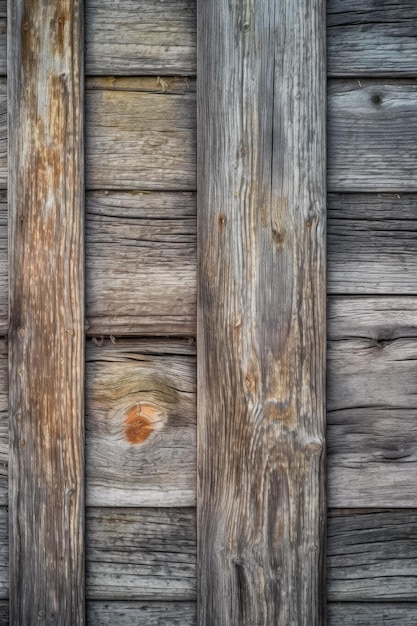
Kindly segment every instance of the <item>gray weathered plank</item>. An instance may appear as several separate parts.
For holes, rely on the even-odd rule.
[[[172,74],[195,75],[196,67],[196,0],[141,0],[140,6],[136,0],[86,0],[86,73],[93,75],[103,75],[112,74],[119,75]]]
[[[8,229],[7,222],[7,216],[8,212],[7,203],[7,192],[4,190],[0,190],[0,335],[7,335],[8,329],[8,238],[7,233]]]
[[[0,600],[0,626],[9,626],[9,604],[8,600]]]
[[[156,343],[154,348],[142,340],[118,340],[113,344],[109,339],[99,346],[89,341],[87,353],[86,420],[86,461],[87,503],[91,505],[112,506],[186,506],[195,505],[196,480],[195,476],[196,460],[195,430],[196,426],[196,364],[194,355],[180,353],[188,346],[169,341]]]
[[[10,461],[9,465],[10,541],[10,620],[12,624],[32,624],[34,616],[40,616],[45,623],[80,625],[84,623],[84,486],[83,482],[84,462],[83,448],[84,430],[84,360],[83,199],[84,195],[83,154],[83,20],[81,0],[44,1],[10,0],[8,4],[9,41],[8,52],[8,82],[10,137],[9,147],[10,345]]]
[[[8,511],[6,507],[0,505],[0,599],[3,600],[8,598],[9,592],[9,576],[8,563],[9,559],[8,524]]]
[[[89,334],[134,334],[139,335],[150,334],[195,335],[196,297],[196,209],[195,194],[188,192],[177,193],[139,192],[114,193],[104,192],[92,192],[87,195],[86,226],[86,301]]]
[[[196,622],[196,602],[109,602],[89,601],[87,604],[87,622],[91,626],[195,626]]]
[[[417,85],[415,80],[387,81],[373,80],[334,80],[329,83],[328,98],[328,187],[330,191],[390,191],[399,192],[416,191],[417,187],[415,176],[417,165]]]
[[[328,309],[328,379],[327,394],[328,404],[327,427],[328,459],[328,498],[330,506],[341,507],[398,507],[417,506],[415,479],[417,468],[417,426],[415,418],[417,407],[417,298],[393,297],[389,298],[331,298]]]
[[[373,601],[382,600],[387,601],[400,600],[415,601],[417,593],[417,572],[416,568],[417,550],[417,514],[416,510],[394,511],[386,511],[375,512],[348,513],[342,516],[328,518],[327,564],[328,586],[328,597],[330,601]]]
[[[199,65],[199,142],[198,200],[199,204],[198,408],[199,484],[199,624],[310,624],[322,622],[323,539],[325,512],[324,484],[325,318],[325,2],[317,0],[224,3],[208,0],[200,5],[198,29]]]
[[[164,93],[165,86],[159,83],[160,93],[150,92],[147,87],[149,80],[132,79],[130,91],[126,90],[126,79],[121,90],[107,86],[108,81],[103,80],[103,90],[89,89],[86,95],[86,180],[88,189],[194,190],[196,186],[195,158],[196,144],[196,112],[194,86],[185,79],[177,93]]]
[[[0,0],[0,76],[3,76],[7,74],[7,0]]]
[[[113,508],[101,509],[91,508],[87,510],[86,527],[86,547],[87,597],[91,599],[114,600],[194,600],[196,595],[196,525],[194,509],[117,509]]]
[[[335,76],[367,77],[372,76],[417,76],[417,7],[414,0],[329,0],[327,7],[327,47],[328,75]]]
[[[328,201],[328,293],[335,294],[417,294],[417,195],[409,194],[349,194],[329,194]]]
[[[417,619],[417,603],[403,603],[399,602],[391,603],[364,603],[362,602],[358,603],[344,602],[342,603],[330,603],[328,607],[328,626],[415,626]]]
[[[8,406],[8,350],[6,338],[0,338],[0,505],[8,505],[8,461],[9,447],[8,443],[9,437]]]

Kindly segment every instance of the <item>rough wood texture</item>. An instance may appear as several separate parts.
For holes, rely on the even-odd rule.
[[[94,509],[87,509],[87,562],[87,595],[90,599],[117,600],[194,600],[196,581],[196,530],[195,513],[193,509]]]
[[[6,600],[0,600],[0,626],[9,626],[9,602]]]
[[[415,626],[417,619],[417,603],[331,603],[328,607],[328,626]]]
[[[328,293],[335,294],[417,294],[417,196],[409,194],[328,194]]]
[[[8,526],[8,512],[6,507],[2,506],[0,508],[0,599],[7,599],[9,594],[9,574],[8,565],[9,557]]]
[[[195,346],[169,341],[152,344],[142,341],[113,339],[116,343],[106,340],[101,346],[89,341],[87,351],[86,444],[87,503],[91,505],[114,506],[184,506],[195,505],[196,444],[195,439],[196,415],[196,364],[194,354],[182,354],[187,347],[195,352]]]
[[[347,80],[337,80],[329,82],[328,99],[328,191],[384,191],[399,192],[416,191],[415,173],[417,166],[417,85],[415,81]]]
[[[141,0],[139,6],[137,0],[86,0],[86,70],[88,74],[97,75],[115,74],[120,75],[171,74],[195,75],[196,65],[196,0]]]
[[[5,78],[0,78],[0,189],[6,189],[8,180],[7,150],[7,84]]]
[[[2,335],[6,336],[8,331],[8,239],[7,235],[8,227],[7,223],[8,221],[7,192],[3,190],[0,190],[0,336]]]
[[[0,75],[6,75],[7,71],[7,0],[0,0]]]
[[[366,512],[347,514],[340,517],[329,517],[328,524],[327,560],[328,588],[329,601],[377,601],[406,600],[415,601],[417,593],[417,574],[416,570],[417,548],[417,512],[412,510],[408,511],[384,511],[377,512]]]
[[[196,297],[196,207],[195,194],[188,192],[177,193],[139,192],[114,193],[104,192],[93,192],[87,195],[86,236],[86,289],[88,329],[88,334],[150,334],[195,335]]]
[[[6,339],[0,337],[0,505],[6,505],[8,502],[8,461],[9,447],[8,442],[9,438],[8,403],[8,351]]]
[[[137,79],[131,79],[131,91],[126,90],[126,79],[121,90],[117,90],[117,80],[112,86],[104,79],[102,90],[93,89],[86,92],[86,180],[88,189],[195,190],[196,186],[195,158],[196,146],[196,119],[194,87],[186,78],[177,93],[165,93],[164,80],[159,82],[160,94],[148,91],[149,80],[144,82]]]
[[[323,538],[325,514],[324,480],[325,320],[325,2],[313,0],[222,3],[209,0],[200,4],[198,30],[199,62],[199,167],[198,190],[199,206],[198,407],[199,485],[199,624],[319,624],[323,618]]]
[[[87,611],[88,625],[93,626],[140,626],[195,626],[196,622],[196,606],[195,602],[105,602],[91,601],[87,603]]]
[[[373,506],[378,507],[417,506],[415,479],[417,468],[417,426],[415,418],[417,407],[417,298],[340,298],[330,300],[328,312],[328,379],[327,392],[328,408],[327,423],[328,453],[328,498],[330,506],[345,507]]]
[[[327,47],[328,75],[333,76],[417,76],[417,6],[413,0],[329,0],[327,7]]]
[[[82,3],[78,0],[10,0],[8,5],[9,39],[8,71],[10,142],[9,176],[10,318],[10,464],[9,490],[10,512],[10,620],[12,624],[32,624],[35,616],[45,623],[76,625],[84,624],[84,548],[83,517],[84,513],[83,456],[84,334],[83,227],[83,62]]]

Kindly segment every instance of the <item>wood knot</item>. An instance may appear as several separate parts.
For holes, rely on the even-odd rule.
[[[26,21],[23,25],[23,29],[24,31],[28,31],[29,29],[29,25]]]
[[[226,222],[226,216],[222,213],[218,216],[219,229],[221,233],[223,229]]]
[[[156,407],[148,403],[137,403],[128,410],[124,423],[124,433],[127,440],[130,444],[138,444],[143,443],[147,440],[154,430],[160,417],[160,412]]]

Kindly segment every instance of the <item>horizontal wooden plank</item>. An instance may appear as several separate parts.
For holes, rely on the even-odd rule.
[[[394,603],[358,603],[344,602],[342,603],[330,603],[328,607],[328,626],[414,626],[417,622],[417,603],[402,603],[398,602]]]
[[[415,600],[417,596],[417,572],[416,568],[417,550],[417,510],[387,511],[349,514],[328,519],[327,567],[328,581],[328,597],[330,601],[371,601]]]
[[[417,294],[417,195],[409,194],[346,194],[329,194],[328,201],[328,292],[332,294]]]
[[[8,351],[6,338],[1,337],[0,340],[0,505],[8,505],[8,459],[9,451],[8,447],[9,435],[8,410]]]
[[[0,600],[0,626],[9,626],[9,604],[8,600]]]
[[[327,428],[328,460],[328,500],[330,506],[339,507],[372,506],[391,507],[417,506],[417,497],[414,478],[417,471],[417,424],[415,418],[417,407],[417,298],[331,298],[328,309],[328,384],[327,391],[328,405]]]
[[[329,0],[327,6],[327,38],[328,72],[329,76],[417,76],[417,7],[414,0],[385,0],[377,2],[373,0]]]
[[[110,193],[106,192],[91,192],[86,198],[86,293],[88,328],[88,334],[149,334],[194,335],[196,310],[196,202],[194,193],[186,192],[173,193],[143,192]]]
[[[334,80],[329,83],[328,98],[328,187],[329,191],[371,191],[412,192],[417,190],[415,173],[417,166],[417,83],[413,80],[392,81],[370,80]]]
[[[130,91],[113,89],[88,90],[86,96],[86,183],[88,189],[196,190],[196,103],[192,85],[185,80],[179,93],[164,93],[164,87],[160,84],[160,93],[149,92],[145,84],[144,91],[138,91],[140,81],[133,79]]]
[[[91,509],[87,509],[86,532],[87,560],[86,564],[87,586],[87,597],[91,599],[114,600],[194,600],[196,593],[196,522],[194,509]]]
[[[87,604],[87,623],[92,626],[195,626],[196,622],[196,602],[109,602],[89,601]]]
[[[139,74],[195,74],[196,68],[196,0],[141,0],[139,8],[136,0],[86,0],[85,18],[86,22],[86,73],[96,75],[114,74],[118,75]]]
[[[187,506],[195,504],[196,442],[196,367],[195,356],[181,353],[186,346],[180,343],[174,355],[176,342],[160,342],[156,344],[157,354],[143,341],[133,340],[117,340],[115,345],[108,339],[101,346],[89,341],[87,349],[86,418],[86,455],[87,501],[89,505],[112,506]]]
[[[8,523],[8,509],[4,506],[0,506],[0,600],[7,599],[9,594],[9,572],[8,568],[9,558]]]

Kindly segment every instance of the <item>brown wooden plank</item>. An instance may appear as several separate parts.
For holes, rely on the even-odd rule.
[[[88,623],[92,626],[132,626],[195,626],[196,622],[196,606],[195,602],[109,602],[89,601],[87,604],[87,615]]]
[[[325,513],[324,483],[325,259],[325,2],[246,2],[223,4],[209,0],[200,5],[198,32],[199,60],[198,75],[204,77],[199,86],[199,167],[198,190],[199,232],[198,380],[199,514],[199,624],[320,624],[323,618],[323,533]]]
[[[153,345],[140,340],[114,340],[114,345],[108,338],[102,345],[91,342],[87,343],[86,447],[87,504],[103,506],[186,506],[195,505],[196,493],[196,445],[195,440],[196,418],[196,364],[194,355],[182,353],[187,346],[173,341],[158,342]]]
[[[86,558],[87,580],[87,597],[91,599],[114,600],[176,600],[190,601],[195,599],[196,575],[196,534],[195,511],[191,509],[119,509],[113,508],[103,509],[89,508],[87,512],[86,526],[87,550]]]
[[[32,623],[35,615],[44,622],[76,625],[84,623],[84,553],[83,414],[84,341],[83,220],[83,61],[82,3],[77,0],[44,1],[14,0],[8,4],[9,36],[8,72],[10,137],[9,180],[10,234],[10,489],[10,621],[14,624]]]
[[[384,76],[416,76],[417,62],[417,7],[414,0],[384,0],[380,3],[373,0],[329,0],[327,7],[327,47],[328,75],[333,76],[351,76],[355,77]]]
[[[417,85],[415,80],[382,81],[377,79],[367,80],[330,80],[328,94],[328,190],[333,191],[363,191],[412,192],[417,190],[415,175],[417,164]]]
[[[145,82],[132,78],[130,91],[126,90],[126,79],[119,91],[113,85],[100,90],[94,89],[88,90],[86,96],[86,181],[88,189],[195,190],[196,186],[195,160],[196,142],[196,119],[194,86],[184,78],[180,93],[165,92],[164,82],[159,81],[160,94],[148,90],[149,79]]]
[[[328,524],[327,560],[328,588],[329,601],[389,601],[400,600],[415,601],[417,590],[417,574],[415,565],[417,557],[417,512],[412,510],[404,511],[390,511],[351,513],[336,517],[329,517]]]
[[[128,192],[124,193],[92,192],[87,195],[86,232],[86,302],[89,334],[134,334],[139,335],[150,334],[195,335],[196,299],[196,207],[195,194],[188,192],[171,193],[167,192]]]
[[[196,0],[141,0],[139,7],[137,0],[86,0],[86,70],[88,74],[97,75],[136,75],[155,74],[170,75],[174,74],[195,75],[196,65]]]
[[[415,479],[417,468],[417,427],[415,418],[417,407],[417,298],[338,298],[330,300],[328,311],[328,382],[327,389],[328,493],[329,505],[339,507],[400,507],[417,506]]]
[[[415,626],[417,619],[417,603],[402,603],[398,602],[392,603],[362,603],[348,603],[344,602],[342,603],[330,603],[328,607],[328,626],[403,626]]]

